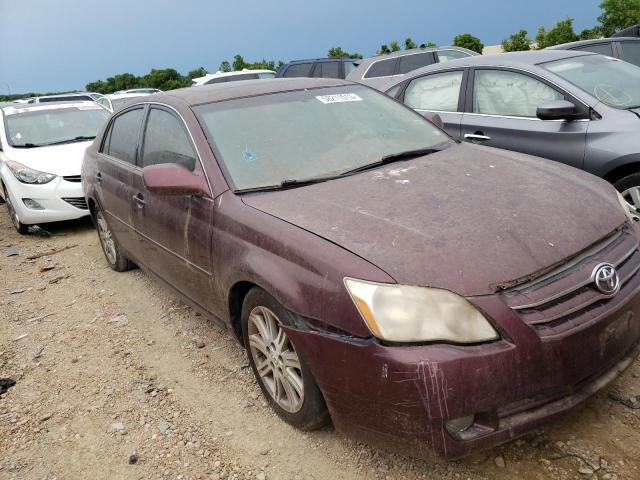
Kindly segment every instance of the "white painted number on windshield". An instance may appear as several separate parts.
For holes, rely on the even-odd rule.
[[[350,102],[362,101],[362,98],[355,94],[351,93],[344,94],[340,94],[328,95],[316,96],[316,99],[325,104],[337,103]]]

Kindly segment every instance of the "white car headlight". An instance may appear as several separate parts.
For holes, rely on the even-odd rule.
[[[14,161],[7,161],[6,163],[13,174],[20,182],[30,184],[45,184],[54,179],[56,175],[32,169]]]
[[[348,278],[344,278],[345,285],[360,313],[373,334],[383,340],[400,343],[441,341],[465,344],[491,341],[499,338],[498,333],[481,313],[463,297],[443,289],[389,284],[382,284]]]
[[[637,209],[633,205],[629,204],[621,194],[617,191],[617,196],[621,206],[625,212],[626,215],[631,219],[635,221],[640,221],[640,217],[639,217]]]

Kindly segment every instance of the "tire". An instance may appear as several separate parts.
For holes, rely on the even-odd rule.
[[[640,173],[635,173],[622,178],[614,183],[614,187],[621,193],[630,204],[636,207],[636,209],[640,208]],[[632,195],[632,191],[634,187],[638,189],[636,194]]]
[[[123,272],[132,269],[135,265],[127,258],[123,255],[101,209],[96,206],[95,213],[95,223],[99,239],[106,260],[111,269],[118,272]]]
[[[282,323],[286,324],[290,314],[270,295],[262,289],[255,287],[248,292],[243,302],[241,323],[244,343],[252,370],[265,398],[275,412],[286,422],[299,429],[308,431],[320,428],[329,422],[329,414],[322,394],[308,367],[297,354],[293,345],[281,327]]]
[[[7,191],[6,187],[3,183],[4,196],[7,207],[8,213],[13,225],[19,234],[24,235],[28,234],[29,227],[21,222],[17,213],[14,209],[9,195]]]

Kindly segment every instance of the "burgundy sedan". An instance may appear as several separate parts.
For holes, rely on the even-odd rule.
[[[194,307],[233,332],[246,349],[258,383],[273,409],[287,422],[302,429],[318,428],[331,420],[336,428],[358,439],[422,457],[432,450],[450,458],[509,440],[569,411],[610,381],[631,363],[640,351],[640,261],[637,216],[607,182],[570,167],[521,154],[457,142],[414,111],[367,87],[339,80],[285,79],[237,82],[151,95],[113,115],[86,154],[82,175],[86,196],[108,264],[119,272],[137,264],[174,289]]]

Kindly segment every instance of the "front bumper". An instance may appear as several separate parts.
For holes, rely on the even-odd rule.
[[[495,319],[503,333],[503,340],[478,346],[435,345],[404,347],[385,346],[374,340],[361,340],[318,332],[288,329],[288,333],[298,352],[309,366],[323,393],[336,428],[354,438],[411,456],[424,457],[435,452],[447,458],[454,458],[513,439],[572,409],[616,377],[640,352],[640,295],[635,293],[620,308],[561,336],[541,337],[497,297],[478,298],[474,302]],[[462,434],[450,434],[445,427],[445,421],[474,414],[474,425]]]
[[[4,175],[3,180],[11,197],[12,203],[22,223],[29,225],[52,222],[77,219],[89,214],[81,184],[77,175],[74,181],[69,181],[62,177],[57,177],[47,184],[35,185],[21,183],[12,175]],[[33,199],[44,208],[34,209],[26,206],[23,199]]]

